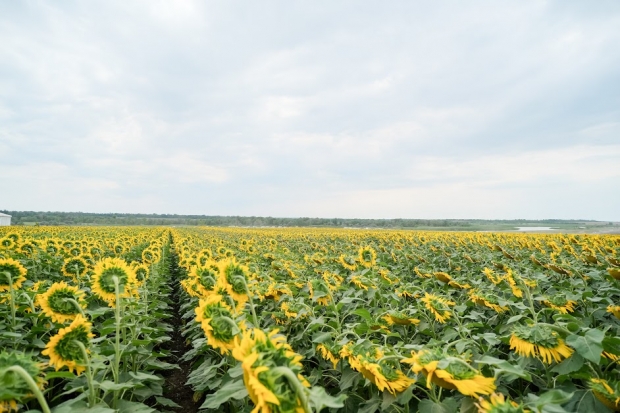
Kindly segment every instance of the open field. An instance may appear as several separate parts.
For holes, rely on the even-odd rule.
[[[620,305],[620,235],[495,233],[287,228],[269,229],[192,227],[4,227],[0,231],[0,411],[36,409],[55,412],[252,411],[440,412],[605,412],[620,409]]]

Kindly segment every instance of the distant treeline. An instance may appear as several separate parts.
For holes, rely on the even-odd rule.
[[[203,226],[232,226],[255,227],[335,227],[368,228],[464,228],[472,226],[499,224],[517,225],[527,223],[548,224],[577,223],[573,220],[556,220],[552,219],[535,221],[529,220],[460,220],[448,219],[444,220],[428,219],[354,219],[332,218],[291,218],[226,216],[187,215],[165,214],[130,214],[108,213],[54,212],[7,211],[2,210],[1,212],[11,215],[13,225],[111,225],[157,225],[161,226],[176,225]],[[579,222],[588,222],[581,219]]]

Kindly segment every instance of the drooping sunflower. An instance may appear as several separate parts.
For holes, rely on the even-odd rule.
[[[332,363],[334,369],[336,369],[337,365],[340,360],[338,356],[339,351],[336,346],[328,344],[322,343],[317,346],[316,349],[322,358]]]
[[[18,412],[18,404],[33,397],[32,391],[26,382],[17,373],[7,370],[14,366],[18,366],[25,370],[35,382],[38,388],[42,391],[46,383],[43,377],[42,365],[32,359],[32,357],[21,352],[15,351],[7,352],[3,350],[0,354],[0,412]]]
[[[342,266],[344,268],[350,271],[355,271],[357,268],[357,266],[355,258],[341,254],[338,259],[338,261]]]
[[[26,280],[27,270],[20,262],[11,258],[0,258],[0,292],[10,291],[11,285],[14,290],[19,289],[24,281]]]
[[[504,397],[504,395],[500,393],[492,393],[488,399],[481,397],[478,400],[475,404],[478,409],[478,413],[529,413],[530,411],[521,404],[517,404],[517,403]]]
[[[235,359],[242,362],[243,376],[246,388],[255,407],[251,412],[255,413],[286,412],[303,411],[302,402],[297,394],[295,386],[291,384],[290,377],[285,377],[280,368],[285,368],[292,373],[303,387],[311,387],[302,374],[301,355],[295,353],[287,343],[285,337],[278,335],[278,330],[271,331],[268,335],[259,329],[245,330],[242,338],[236,337],[235,346],[232,353]]]
[[[321,279],[313,279],[307,283],[309,291],[310,299],[317,302],[321,305],[329,305],[330,301],[330,290]]]
[[[617,306],[611,305],[607,307],[607,312],[611,313],[612,314],[617,318],[620,319],[620,306]]]
[[[564,314],[572,313],[574,310],[577,302],[568,299],[562,295],[555,295],[557,296],[550,297],[542,301],[544,305],[557,311]]]
[[[88,269],[88,264],[82,257],[78,256],[74,256],[65,260],[62,267],[62,272],[65,276],[78,278],[82,275],[85,274]]]
[[[416,325],[420,323],[419,319],[411,317],[401,312],[395,311],[389,311],[386,315],[382,317],[389,325]]]
[[[525,357],[534,357],[539,359],[546,364],[550,364],[553,362],[559,362],[566,358],[570,357],[573,352],[564,342],[554,330],[547,326],[538,324],[532,325],[517,325],[513,328],[510,340],[510,349],[514,349],[518,355]]]
[[[41,354],[48,356],[50,360],[49,364],[57,371],[66,366],[71,372],[75,371],[75,373],[79,375],[85,370],[83,354],[79,346],[76,341],[80,342],[88,349],[90,342],[94,335],[91,331],[93,325],[80,315],[77,315],[70,326],[63,328],[54,336],[50,340]]]
[[[213,255],[211,250],[206,248],[200,251],[196,256],[196,261],[198,265],[202,266],[206,266],[206,263],[211,260]]]
[[[498,301],[495,295],[486,293],[480,290],[476,289],[475,290],[471,290],[468,292],[471,301],[479,305],[492,309],[498,313],[502,313],[508,309],[508,307],[500,306]]]
[[[385,359],[383,350],[377,346],[367,348],[362,345],[353,345],[349,344],[344,346],[340,352],[340,356],[347,357],[350,367],[359,372],[372,383],[381,391],[385,390],[392,394],[400,393],[408,388],[414,381],[406,376],[400,368],[400,365],[393,359]]]
[[[443,324],[452,316],[449,306],[453,306],[456,305],[455,302],[446,299],[435,294],[425,293],[425,297],[420,300],[425,304],[425,306],[434,316],[436,321]]]
[[[226,288],[228,292],[238,304],[238,308],[243,308],[248,300],[249,298],[247,294],[246,287],[250,274],[248,267],[237,262],[234,257],[223,260],[219,262],[220,276],[221,281]]]
[[[234,347],[234,338],[241,331],[245,329],[244,322],[238,323],[234,320],[234,315],[232,309],[222,300],[222,296],[214,294],[200,300],[199,305],[195,310],[196,314],[196,321],[200,323],[207,339],[207,343],[213,348],[218,350],[223,354],[229,353]]]
[[[53,322],[60,323],[64,323],[68,321],[72,321],[77,315],[81,314],[80,310],[76,307],[76,303],[83,309],[87,308],[84,299],[84,292],[74,286],[70,286],[63,281],[55,283],[43,294],[38,294],[36,299],[44,314],[52,319]]]
[[[377,255],[375,250],[369,246],[365,246],[360,248],[358,252],[358,260],[361,265],[367,268],[370,268],[376,264],[376,259]]]
[[[323,279],[330,291],[335,291],[339,288],[343,281],[343,278],[337,274],[327,271],[326,271],[322,273],[322,277]]]
[[[93,271],[93,275],[91,279],[91,288],[94,293],[111,306],[115,306],[116,299],[114,277],[118,279],[120,297],[127,298],[136,295],[136,285],[137,283],[135,271],[124,261],[118,258],[107,258],[98,262]]]
[[[417,352],[411,351],[411,357],[403,359],[400,362],[412,365],[411,370],[415,373],[423,373],[426,378],[426,384],[427,388],[431,388],[431,383],[447,389],[458,390],[462,395],[476,397],[480,395],[491,394],[496,390],[495,382],[495,378],[484,376],[461,358],[448,356],[444,354],[439,350],[433,350],[423,349]]]
[[[620,382],[611,382],[604,379],[596,378],[591,378],[588,383],[596,398],[608,408],[614,411],[620,411]]]

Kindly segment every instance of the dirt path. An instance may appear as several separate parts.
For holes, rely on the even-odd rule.
[[[172,353],[168,362],[178,364],[180,369],[171,370],[165,378],[164,391],[164,396],[172,400],[182,407],[176,408],[169,408],[169,410],[186,413],[194,413],[199,411],[200,404],[193,401],[194,392],[191,388],[185,384],[191,371],[191,362],[187,361],[183,362],[180,360],[185,353],[191,349],[186,343],[182,334],[183,322],[180,312],[180,290],[178,268],[177,264],[178,260],[175,254],[172,255],[170,274],[171,279],[170,284],[173,289],[173,300],[171,308],[173,314],[169,321],[172,325],[174,329],[171,336],[171,339],[166,346]]]

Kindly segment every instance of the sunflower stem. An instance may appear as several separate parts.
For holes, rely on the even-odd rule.
[[[13,331],[16,323],[16,312],[14,296],[13,282],[12,279],[10,272],[6,271],[4,273],[8,281],[9,287],[9,292],[11,315],[11,325],[13,329]]]
[[[120,333],[121,317],[120,310],[121,302],[119,280],[117,276],[113,276],[113,280],[115,287],[115,297],[116,301],[115,312],[115,325],[116,329],[115,342],[115,359],[113,371],[114,378],[115,384],[119,384],[120,357],[121,357],[120,346]],[[117,409],[119,391],[115,389],[114,393],[113,404],[113,408]]]
[[[95,405],[96,401],[95,388],[93,382],[93,377],[90,362],[86,348],[84,344],[78,340],[73,341],[79,346],[85,361],[86,372],[87,380],[89,388],[89,401],[88,405],[92,408]]]
[[[276,375],[283,376],[287,379],[294,389],[301,403],[301,407],[302,407],[305,413],[312,413],[308,400],[306,393],[306,389],[301,383],[298,378],[295,374],[290,368],[284,366],[280,366],[272,369],[272,370]]]
[[[240,331],[240,330],[238,326],[234,321],[234,320],[229,317],[225,316],[218,316],[214,318],[214,320],[219,319],[223,320],[224,321],[232,327],[232,333],[233,335],[237,335]]]
[[[32,392],[38,400],[43,413],[52,413],[41,391],[29,373],[20,366],[15,365],[10,367],[5,371],[9,372],[13,372],[19,375],[27,384]]]
[[[246,281],[245,277],[241,276],[235,277],[239,279],[243,282],[244,287],[249,299],[249,302],[252,316],[254,325],[257,328],[259,328],[258,319],[255,310],[253,299]]]
[[[75,299],[71,298],[65,298],[64,301],[72,303],[77,309],[82,316],[83,317],[86,319],[87,319],[82,307]]]

